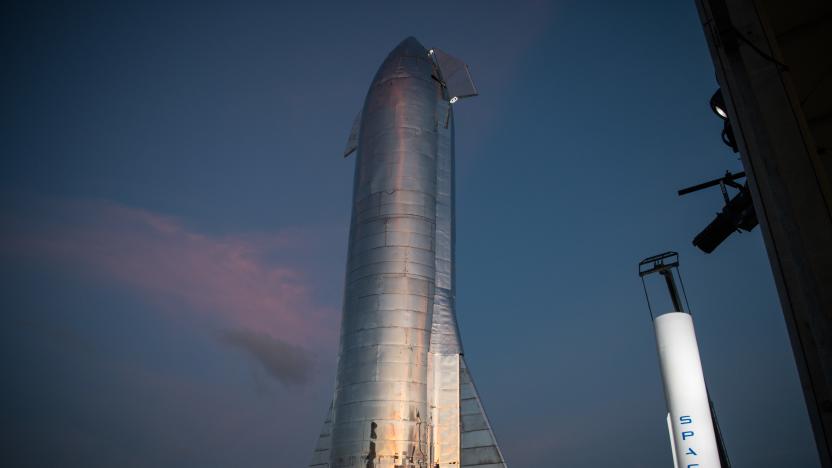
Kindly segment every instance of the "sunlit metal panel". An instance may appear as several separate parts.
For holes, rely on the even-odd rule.
[[[464,63],[444,53],[432,54],[411,37],[391,52],[374,77],[361,112],[354,123],[343,155],[356,154],[353,200],[336,389],[331,412],[314,455],[312,467],[416,467],[505,466],[464,361],[455,311],[454,244],[454,133],[452,103],[461,91],[477,94]]]

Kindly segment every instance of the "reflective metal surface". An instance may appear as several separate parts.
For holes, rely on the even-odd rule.
[[[432,49],[432,54],[435,58],[436,62],[442,73],[442,81],[450,97],[450,102],[453,103],[459,98],[472,97],[479,94],[474,84],[467,66],[464,62],[457,58],[440,49]]]
[[[505,466],[464,361],[454,307],[454,150],[453,113],[440,68],[432,55],[414,38],[407,38],[392,51],[377,72],[349,138],[344,156],[357,152],[337,381],[331,410],[310,464],[317,467],[417,467],[476,466],[485,468]]]

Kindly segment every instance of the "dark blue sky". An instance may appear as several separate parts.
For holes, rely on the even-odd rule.
[[[339,157],[373,74],[391,48],[409,34],[467,60],[482,96],[456,105],[458,314],[468,360],[506,458],[513,467],[671,466],[655,343],[635,265],[642,258],[668,249],[679,250],[707,378],[734,467],[818,466],[795,366],[760,232],[732,236],[711,256],[696,251],[689,242],[722,205],[718,189],[679,198],[674,191],[741,167],[719,138],[721,123],[706,106],[717,84],[693,2],[558,2],[298,2],[204,2],[4,3],[0,17],[2,96],[0,137],[0,242],[2,309],[4,458],[17,467],[306,466],[324,417],[333,385],[354,160]]]

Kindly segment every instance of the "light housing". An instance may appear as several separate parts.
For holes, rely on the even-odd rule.
[[[710,253],[734,232],[750,231],[756,226],[758,222],[749,191],[745,188],[729,201],[711,223],[693,239],[693,245],[706,253]]]
[[[723,120],[727,120],[728,118],[727,109],[725,105],[724,99],[720,89],[717,90],[710,99],[709,103],[712,111]]]
[[[738,147],[729,118],[723,95],[719,87],[709,100],[709,105],[713,113],[717,115],[723,122],[723,129],[721,135],[723,143],[730,147],[734,153],[738,153]]]
[[[721,190],[725,204],[723,208],[716,216],[714,220],[705,227],[693,240],[693,245],[706,253],[710,253],[734,232],[751,231],[758,223],[750,192],[747,184],[740,184],[735,181],[746,176],[745,172],[733,174],[727,171],[724,177],[718,178],[677,191],[680,196],[699,191],[710,187],[719,186]],[[734,197],[729,197],[727,187],[731,187],[739,191]]]

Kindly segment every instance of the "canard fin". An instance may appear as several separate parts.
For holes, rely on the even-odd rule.
[[[353,122],[350,134],[347,141],[346,146],[344,150],[343,157],[345,158],[357,150],[359,141],[359,135],[360,131],[361,123],[362,112],[360,110]]]

